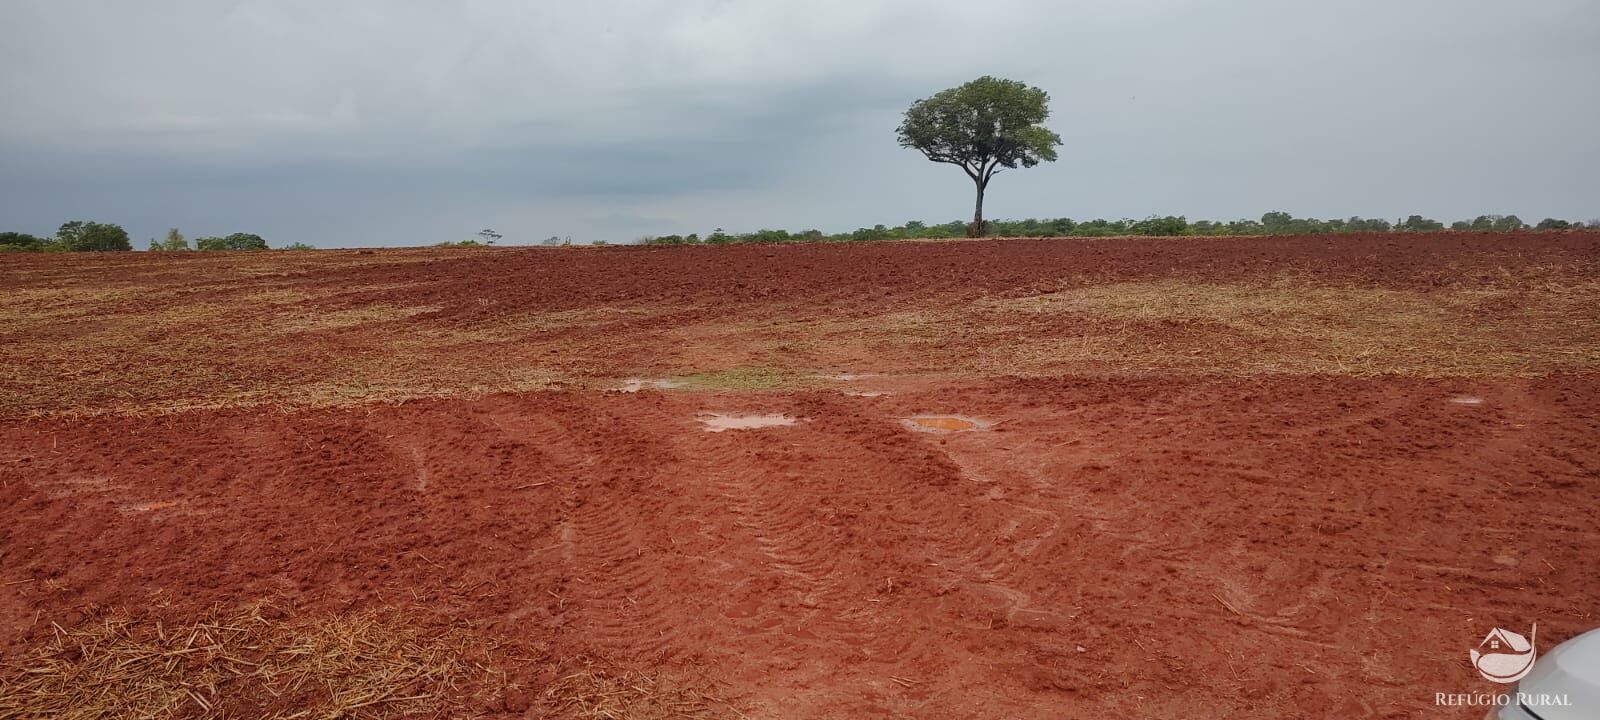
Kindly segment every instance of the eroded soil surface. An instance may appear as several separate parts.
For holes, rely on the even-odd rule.
[[[0,661],[16,662],[58,632],[115,612],[181,621],[270,599],[314,618],[382,609],[486,639],[498,681],[468,709],[491,717],[592,716],[557,692],[577,666],[715,690],[692,716],[765,718],[1478,717],[1482,709],[1435,708],[1435,693],[1492,691],[1466,658],[1489,628],[1538,626],[1541,649],[1600,624],[1600,422],[1594,234],[1527,234],[1312,239],[1016,241],[720,248],[271,254],[181,258],[0,258],[6,369],[0,434]],[[630,696],[632,718],[673,716],[656,691]],[[708,417],[793,419],[706,433]]]

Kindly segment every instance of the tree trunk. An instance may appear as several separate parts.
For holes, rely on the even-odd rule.
[[[968,233],[969,237],[982,237],[987,235],[987,228],[983,216],[983,203],[986,186],[986,182],[980,179],[975,179],[976,191],[976,197],[974,219]]]

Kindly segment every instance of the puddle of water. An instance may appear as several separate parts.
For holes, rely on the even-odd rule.
[[[707,432],[722,432],[728,430],[742,430],[795,425],[796,418],[781,414],[764,414],[738,415],[719,413],[701,413],[698,417]]]
[[[619,390],[628,393],[635,393],[645,389],[664,390],[682,387],[683,383],[679,381],[663,379],[653,379],[629,378],[624,381]]]
[[[1484,399],[1472,396],[1458,396],[1450,399],[1450,402],[1461,405],[1480,405],[1484,403]]]
[[[902,419],[903,423],[912,429],[928,432],[956,432],[986,429],[990,424],[978,419],[951,415],[953,416],[915,416]]]

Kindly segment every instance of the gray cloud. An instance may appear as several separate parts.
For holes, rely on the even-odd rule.
[[[1067,141],[1059,163],[998,178],[989,203],[994,216],[1253,216],[1271,208],[1324,216],[1426,214],[1450,219],[1489,211],[1585,219],[1596,214],[1599,100],[1589,86],[1599,62],[1600,9],[1585,0],[1320,3],[1276,0],[1006,1],[990,3],[712,0],[568,3],[257,0],[116,2],[15,0],[0,5],[0,24],[11,29],[0,57],[0,226],[39,233],[76,216],[120,222],[141,238],[176,224],[192,234],[253,230],[277,243],[304,240],[324,245],[413,244],[458,238],[488,224],[525,243],[553,234],[616,241],[642,234],[770,227],[844,229],[881,222],[961,218],[971,198],[965,177],[895,146],[892,129],[909,101],[985,73],[1020,78],[1053,93],[1054,125]]]

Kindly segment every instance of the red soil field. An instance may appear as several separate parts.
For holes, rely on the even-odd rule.
[[[1466,654],[1490,628],[1537,625],[1542,649],[1600,624],[1600,348],[1595,341],[1600,235],[1526,233],[1312,238],[1043,240],[661,249],[324,252],[262,255],[0,258],[6,395],[0,422],[0,660],[20,664],[58,632],[116,614],[175,623],[269,599],[312,617],[397,608],[415,628],[459,628],[484,641],[494,679],[466,687],[455,713],[499,717],[606,717],[569,702],[561,682],[580,669],[648,679],[652,692],[623,693],[625,717],[906,718],[1481,717],[1482,709],[1435,707],[1435,694],[1501,691],[1473,670]],[[382,388],[330,396],[321,378],[354,370],[350,357],[381,364]],[[238,311],[169,323],[155,314],[175,298],[215,300]],[[705,414],[783,414],[792,424],[706,433]],[[163,346],[208,344],[228,351],[153,375]],[[52,304],[61,287],[119,289],[71,310]],[[325,326],[303,320],[396,306],[426,309]],[[693,688],[716,702],[673,711],[669,689]],[[631,376],[674,380],[631,393],[617,390]],[[958,416],[976,423],[921,426],[911,416]],[[505,331],[531,314],[565,321]],[[545,372],[537,388],[515,369]]]

